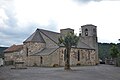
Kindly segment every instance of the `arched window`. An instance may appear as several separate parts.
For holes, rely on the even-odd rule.
[[[96,35],[96,29],[93,29],[93,35]]]
[[[85,29],[85,36],[88,36],[88,29]]]
[[[40,58],[40,62],[42,65],[43,62],[43,58],[41,56]]]
[[[64,62],[66,59],[66,48],[64,51]]]
[[[62,55],[64,53],[63,49],[62,51]]]
[[[78,61],[80,61],[80,54],[79,49],[77,55],[78,53]]]
[[[26,56],[28,56],[28,48],[26,46]]]

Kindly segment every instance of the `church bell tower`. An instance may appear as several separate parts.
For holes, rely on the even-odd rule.
[[[86,43],[87,45],[89,45],[91,48],[95,49],[97,55],[97,58],[98,58],[98,40],[97,40],[97,26],[91,24],[86,24],[86,25],[81,26],[81,30],[82,30],[80,37],[82,42]],[[98,59],[97,60],[98,60]]]

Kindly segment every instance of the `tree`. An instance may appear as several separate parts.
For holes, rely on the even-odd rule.
[[[103,60],[104,62],[105,60],[105,58],[110,58],[111,57],[110,52],[110,48],[112,47],[113,43],[98,43],[98,48],[99,58]]]
[[[67,56],[64,58],[66,58],[65,61],[65,65],[64,69],[66,70],[70,70],[70,52],[72,47],[76,47],[79,39],[76,35],[73,34],[75,33],[68,33],[67,35],[63,36],[62,35],[59,39],[58,37],[59,43],[59,44],[63,44],[65,46],[66,50],[66,55],[63,56]]]
[[[119,56],[120,58],[120,53],[117,47],[117,45],[113,45],[111,49],[111,57],[112,57],[114,61],[116,66],[120,66],[120,60]]]
[[[111,47],[110,51],[112,52],[110,54],[113,59],[118,57],[119,55],[119,51],[116,45],[115,44]]]

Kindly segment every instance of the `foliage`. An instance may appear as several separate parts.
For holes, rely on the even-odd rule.
[[[0,47],[0,58],[3,58],[4,56],[3,51],[9,47]]]
[[[111,54],[110,56],[111,51],[112,50],[110,50],[113,45],[116,45],[117,46],[119,51],[120,51],[120,43],[116,44],[112,43],[98,43],[98,48],[99,58],[103,60],[104,62],[105,58],[111,58]]]
[[[59,43],[59,45],[62,44],[65,46],[66,50],[66,55],[63,56],[66,56],[65,63],[65,70],[70,70],[70,52],[72,47],[75,46],[73,47],[77,46],[77,45],[79,38],[75,35],[73,34],[75,33],[68,33],[67,35],[63,36],[62,35],[59,39],[58,37]]]
[[[59,43],[60,44],[62,44],[62,42],[65,47],[69,47],[76,46],[79,38],[75,35],[73,34],[75,33],[69,33],[63,37],[62,35],[59,39],[58,37]]]
[[[110,54],[112,58],[117,58],[119,56],[119,52],[117,46],[118,45],[113,45],[110,50],[111,51]]]
[[[98,50],[99,58],[103,60],[104,62],[105,58],[110,58],[110,49],[112,45],[112,43],[98,43]]]

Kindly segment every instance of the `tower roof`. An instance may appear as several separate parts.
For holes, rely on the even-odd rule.
[[[40,33],[39,29],[37,29],[33,34],[24,41],[24,43],[27,42],[38,42],[45,43],[44,39],[43,38]]]
[[[92,24],[85,24],[87,25],[83,25],[80,27],[91,26],[98,27]]]

